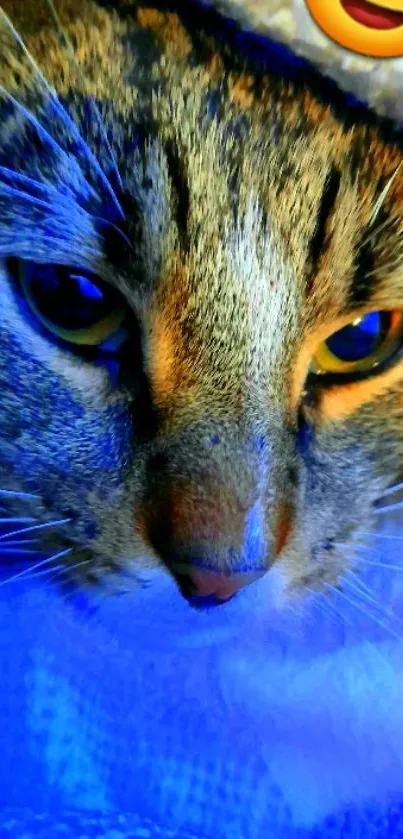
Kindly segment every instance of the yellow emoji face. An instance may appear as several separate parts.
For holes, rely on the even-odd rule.
[[[305,0],[313,18],[327,36],[349,50],[372,57],[389,58],[403,56],[403,0],[374,0],[370,3],[366,0]]]

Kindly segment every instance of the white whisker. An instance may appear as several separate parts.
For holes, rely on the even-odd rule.
[[[33,579],[35,580],[38,578],[46,576],[51,576],[54,571],[62,567],[58,565],[55,569],[51,568],[47,568],[36,572],[35,571],[31,572],[31,570],[27,568],[27,573],[24,573],[21,577],[17,576],[10,578],[14,581],[22,580],[22,582],[28,581]]]
[[[348,543],[338,542],[334,541],[334,546],[343,550],[347,550],[351,551],[353,547],[355,549],[360,547],[361,548],[366,548],[369,546],[366,544],[361,544],[353,543],[355,544]]]
[[[1,552],[4,548],[11,547],[20,547],[37,545],[37,540],[33,539],[19,540],[15,540],[5,541],[1,543]]]
[[[11,20],[0,6],[0,15],[22,50],[28,61],[49,94],[57,112],[61,115],[65,123],[72,132],[77,140],[84,150],[107,191],[112,199],[121,218],[125,220],[125,214],[109,181],[98,160],[82,136],[79,130],[66,110],[61,103],[54,88],[48,82],[34,58],[31,54],[22,38],[15,28]]]
[[[349,571],[346,574],[353,575],[356,583],[358,585],[364,590],[366,591],[369,596],[374,597],[373,593],[363,580],[356,573],[353,569]]]
[[[39,136],[49,144],[53,150],[62,155],[68,164],[70,162],[68,154],[52,136],[42,125],[32,112],[21,103],[0,84],[0,94],[15,106],[15,108],[23,115],[26,120],[34,126]],[[89,192],[94,198],[99,200],[99,195],[89,183],[80,168],[81,175]]]
[[[377,508],[372,509],[372,514],[375,515],[387,513],[403,509],[403,500],[402,502],[398,502],[385,507]]]
[[[15,198],[27,201],[27,202],[32,204],[36,207],[48,210],[52,213],[57,207],[57,200],[52,203],[44,200],[7,184],[0,183],[0,190],[3,195],[10,198]],[[61,204],[62,203],[60,194],[58,197]],[[82,208],[80,208],[82,212],[87,212]]]
[[[27,569],[27,575],[24,572],[23,581],[31,579],[37,580],[35,579],[46,576],[50,576],[53,578],[57,578],[60,574],[64,574],[68,576],[69,571],[81,566],[91,563],[89,559],[84,561],[78,562],[71,565],[63,565],[61,564],[54,567],[46,568],[42,570],[38,571],[32,571],[32,569]]]
[[[368,532],[356,531],[356,535],[361,536],[372,538],[388,540],[397,541],[403,541],[403,536],[395,536],[391,534],[386,534],[374,532]]]
[[[377,625],[393,635],[400,640],[402,636],[384,623],[354,600],[350,598],[343,592],[342,592],[335,587],[330,584],[326,583],[325,585],[345,600],[352,606],[362,613],[368,618],[373,620]]]
[[[380,271],[384,272],[391,272],[398,269],[401,269],[402,265],[402,260],[399,256],[391,261],[386,263],[382,264],[375,269],[367,272],[365,276],[368,278],[375,277],[379,276]]]
[[[0,489],[0,497],[13,498],[29,499],[36,500],[40,500],[40,496],[34,494],[22,492],[12,491]]]
[[[372,604],[377,605],[376,598],[371,593],[366,591],[358,584],[358,580],[354,581],[348,580],[345,575],[342,579],[342,583],[346,583],[350,590],[354,591],[364,600]]]
[[[115,155],[110,144],[104,124],[98,107],[91,97],[90,101],[97,120],[99,129],[102,135],[114,169],[120,189],[123,185]],[[62,24],[59,16],[54,4],[53,0],[46,0],[48,6],[53,16],[60,34],[67,46],[70,53],[70,56],[78,71],[81,77],[83,78],[82,69],[77,59],[72,43],[65,30]]]
[[[388,608],[383,605],[379,604],[375,596],[363,582],[352,572],[355,577],[356,586],[354,586],[355,590],[360,594],[360,590],[356,587],[358,585],[365,588],[368,593],[364,595],[361,591],[361,595],[361,596],[377,609],[384,615],[389,618],[397,624],[403,628],[403,622],[399,616],[391,609]],[[346,581],[350,586],[352,585],[351,581]]]
[[[375,203],[373,211],[370,219],[369,224],[372,225],[375,221],[395,180],[402,166],[402,162],[400,162],[395,171],[388,181],[377,200]]]
[[[370,233],[364,240],[362,244],[363,249],[367,245],[371,243],[374,239],[379,237],[380,233],[387,227],[393,227],[393,220],[388,218],[381,224],[370,232]]]
[[[58,566],[58,572],[54,576],[54,577],[65,576],[68,580],[70,572],[76,569],[90,564],[90,560],[86,560],[69,565],[68,563],[66,566]]]
[[[32,517],[12,517],[14,518],[6,517],[0,517],[0,525],[3,524],[29,524],[33,522],[37,521],[37,519]]]
[[[23,191],[20,187],[16,188],[15,183],[20,184],[25,187],[40,193],[41,195],[45,194],[45,199],[48,199],[49,195],[54,195],[52,204],[65,201],[66,195],[61,193],[58,188],[48,182],[41,182],[25,174],[1,165],[0,166],[0,175],[8,181],[11,181],[11,185],[3,182],[1,185],[3,190],[8,189],[12,195],[11,189],[17,195],[26,196],[37,201],[43,201],[45,206],[49,206],[49,202],[31,194]],[[76,196],[70,187],[65,186],[65,189],[74,200]]]
[[[69,548],[57,553],[52,556],[41,561],[37,563],[33,566],[22,571],[12,576],[3,581],[0,581],[0,587],[2,587],[9,583],[27,575],[31,575],[34,570],[49,564],[54,561],[62,557],[71,553],[73,549]]]
[[[64,570],[67,574],[72,570],[79,567],[90,564],[92,560],[86,559],[88,560],[84,560],[71,564],[63,565],[59,566],[59,568]]]
[[[26,533],[45,529],[60,526],[68,523],[72,520],[70,518],[66,518],[58,521],[54,521],[42,524],[20,529],[13,531],[9,532],[6,534],[0,535],[0,542],[5,540],[10,537],[18,535],[21,533]]]
[[[132,244],[127,236],[122,229],[109,220],[99,216],[92,215],[91,217],[95,220],[107,226],[112,228],[123,240],[128,247],[134,254],[135,250]]]
[[[9,180],[19,182],[38,191],[43,194],[48,198],[50,193],[53,197],[53,202],[48,201],[26,192],[9,184],[0,183],[0,191],[4,195],[27,201],[37,207],[51,211],[53,213],[58,204],[63,208],[65,203],[65,196],[55,187],[47,183],[42,183],[30,177],[3,166],[0,166],[0,174]],[[94,221],[112,228],[122,239],[127,247],[134,253],[134,249],[129,239],[122,229],[109,220],[97,215],[88,212],[83,207],[79,207],[81,211]],[[23,493],[14,493],[14,497],[39,498],[39,496],[33,496]],[[76,197],[70,188],[67,188],[72,198],[76,202]]]
[[[0,166],[0,175],[12,181],[18,182],[38,191],[47,195],[50,193],[55,194],[60,199],[64,198],[56,187],[48,182],[41,182],[25,174],[1,165]],[[64,184],[66,191],[68,191],[73,198],[75,197],[71,188]],[[40,496],[31,496],[35,498]]]
[[[331,602],[329,597],[322,591],[320,592],[315,592],[312,588],[306,587],[309,592],[319,598],[320,596],[320,601],[318,602],[318,606],[329,609],[332,614],[332,618],[335,615],[340,620],[348,622],[353,624],[352,620],[345,617],[337,608],[334,603]]]
[[[401,490],[403,490],[403,482],[400,483],[395,485],[391,487],[390,487],[383,492],[381,497],[383,500],[383,498],[396,493]]]
[[[327,607],[334,613],[335,613],[338,618],[349,625],[354,626],[354,622],[351,617],[347,616],[339,610],[333,602],[328,598],[324,594],[324,601]]]
[[[38,555],[38,550],[28,549],[23,546],[20,548],[10,548],[6,547],[4,550],[2,545],[1,547],[0,554],[0,565],[2,556],[16,555]]]
[[[58,222],[59,230],[64,228],[63,227],[69,219],[66,218],[66,205],[60,193],[53,201],[46,201],[20,189],[0,182],[0,198],[8,199],[12,199],[16,202],[24,202],[31,205],[34,209],[43,211],[43,215],[48,218],[54,218],[57,211],[59,215]],[[86,223],[88,225],[90,219],[94,218],[85,208],[77,203],[74,203],[74,211],[80,219],[80,224]],[[56,229],[56,223],[53,228]]]
[[[403,565],[401,566],[380,562],[369,560],[365,558],[363,559],[359,558],[359,562],[366,565],[377,567],[387,570],[403,571]]]

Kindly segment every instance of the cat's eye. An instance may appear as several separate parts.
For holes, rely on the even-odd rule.
[[[341,329],[330,335],[319,347],[314,357],[311,372],[318,374],[334,374],[338,375],[368,373],[392,357],[401,346],[403,341],[403,312],[399,310],[370,312],[356,319]]]
[[[97,347],[109,344],[108,349],[115,349],[119,344],[126,315],[126,310],[121,297],[117,292],[89,272],[60,265],[44,265],[28,262],[18,262],[18,271],[22,293],[32,313],[48,331],[61,340],[82,347]]]

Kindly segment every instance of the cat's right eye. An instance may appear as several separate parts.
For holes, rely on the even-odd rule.
[[[117,350],[123,339],[126,308],[120,294],[97,277],[87,271],[56,264],[41,264],[18,260],[16,266],[21,292],[33,316],[55,337],[70,344],[82,347],[107,347]]]
[[[311,370],[312,374],[325,376],[329,374],[340,379],[346,376],[369,375],[394,358],[403,345],[403,312],[399,310],[371,311],[356,319],[339,330],[333,333],[318,347],[312,363]]]

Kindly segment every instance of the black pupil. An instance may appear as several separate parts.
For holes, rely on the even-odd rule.
[[[25,282],[35,305],[42,316],[60,329],[71,331],[84,330],[94,326],[111,314],[116,308],[117,302],[115,293],[96,278],[84,271],[55,265],[31,265],[26,266]]]

